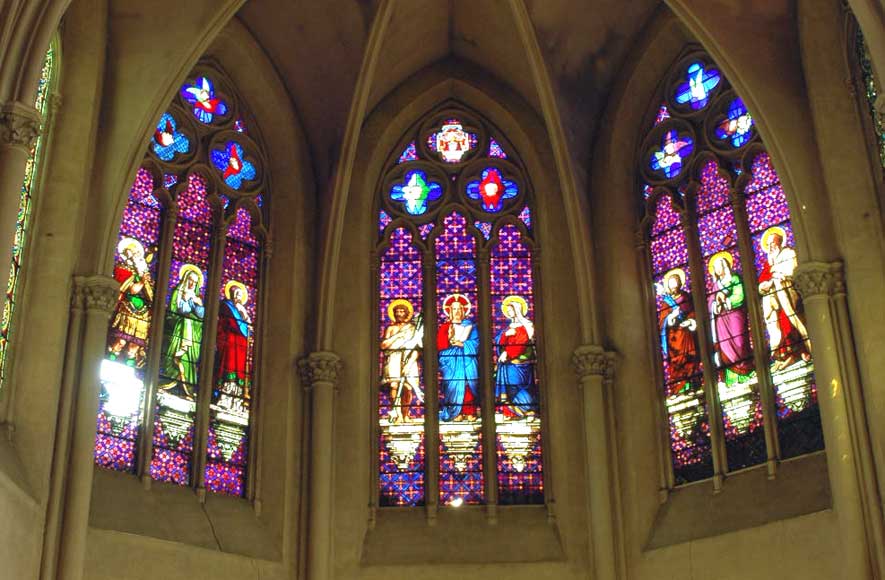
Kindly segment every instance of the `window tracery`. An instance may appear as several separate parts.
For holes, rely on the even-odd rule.
[[[380,506],[412,506],[430,503],[451,506],[488,503],[525,504],[544,503],[541,431],[541,395],[537,353],[535,263],[536,244],[532,228],[530,183],[512,148],[475,115],[460,109],[437,112],[408,136],[381,182],[379,198],[379,242],[376,252],[379,321],[377,399],[379,502]],[[430,434],[438,434],[438,441],[429,442]]]
[[[660,378],[669,433],[672,482],[676,485],[714,477],[717,485],[721,475],[767,462],[772,470],[778,461],[823,449],[823,444],[810,340],[805,325],[803,304],[792,283],[797,264],[794,235],[785,193],[746,106],[707,54],[694,53],[680,61],[665,87],[666,95],[643,145],[640,171],[645,210],[643,224],[654,291],[654,314]]]
[[[148,476],[152,479],[237,496],[246,495],[256,378],[255,355],[263,244],[267,236],[263,215],[265,185],[261,147],[249,134],[240,103],[221,71],[200,68],[185,83],[158,123],[123,212],[113,274],[120,284],[119,298],[109,325],[107,353],[101,368],[101,392],[95,450],[97,466]]]

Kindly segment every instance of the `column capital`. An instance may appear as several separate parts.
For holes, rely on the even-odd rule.
[[[577,348],[572,355],[572,365],[576,374],[581,382],[586,378],[597,375],[601,376],[604,381],[608,382],[612,380],[614,372],[615,360],[615,352],[607,351],[602,347],[597,345],[584,345]]]
[[[310,389],[317,386],[326,385],[334,388],[337,383],[339,374],[343,366],[339,356],[333,352],[327,351],[319,351],[310,354],[300,360],[298,365],[303,385],[305,389]]]
[[[81,296],[87,311],[99,313],[110,316],[117,302],[119,293],[119,283],[113,278],[102,275],[94,275],[92,276],[75,276],[74,281],[74,297]]]
[[[843,265],[841,261],[833,262],[811,262],[801,263],[796,269],[793,279],[793,284],[805,300],[819,296],[823,297],[845,293],[845,285]]]
[[[33,146],[41,130],[41,117],[38,111],[32,106],[15,101],[0,105],[0,144],[20,149],[28,153]]]

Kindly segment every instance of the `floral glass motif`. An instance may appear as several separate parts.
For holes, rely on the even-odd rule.
[[[481,178],[468,183],[466,189],[467,196],[471,199],[480,201],[483,210],[489,212],[497,212],[501,210],[505,200],[516,197],[519,192],[518,187],[515,182],[504,179],[501,171],[497,168],[487,168],[482,171]]]
[[[399,158],[397,162],[399,164],[409,161],[413,161],[418,159],[418,155],[417,151],[416,142],[412,141],[403,151]]]
[[[709,102],[711,94],[720,83],[722,78],[720,72],[714,68],[706,68],[701,62],[694,62],[687,68],[685,81],[678,85],[675,92],[675,101],[680,104],[688,104],[692,109],[697,110],[703,109]]]
[[[427,144],[430,149],[439,154],[443,161],[450,163],[459,163],[466,153],[476,148],[478,139],[476,134],[465,131],[460,121],[456,119],[448,119],[439,129],[428,137]]]
[[[380,506],[415,506],[427,503],[426,490],[430,482],[437,484],[439,505],[450,507],[487,502],[486,485],[496,486],[499,504],[544,503],[544,491],[539,388],[535,367],[538,359],[534,335],[534,282],[530,235],[514,223],[518,218],[530,229],[531,213],[528,205],[506,206],[502,201],[518,196],[516,181],[505,180],[501,169],[490,166],[464,188],[464,194],[481,204],[444,213],[427,222],[430,202],[462,201],[461,192],[429,182],[426,171],[410,170],[388,193],[390,201],[403,204],[409,227],[380,210],[378,224],[381,237],[378,247],[379,318],[378,351],[378,473]],[[453,183],[459,183],[457,172],[442,164],[462,160],[465,134],[469,151],[477,147],[478,135],[465,133],[450,141],[451,149],[436,146],[440,131],[430,136],[427,148],[441,154],[425,161],[450,174]],[[496,384],[497,394],[488,402],[490,415],[483,414],[482,382]],[[497,141],[490,137],[485,159],[507,158]],[[426,441],[425,426],[432,420],[438,425],[438,441]],[[430,417],[424,409],[428,396],[437,400],[438,413]],[[435,334],[427,345],[424,316],[431,316]],[[427,472],[428,455],[438,455],[438,471]],[[464,130],[459,121],[452,119],[446,122],[453,134]],[[480,250],[491,258],[484,272],[479,263]],[[489,322],[493,334],[484,340],[481,328]],[[484,461],[483,453],[495,453],[496,462]],[[494,449],[486,449],[483,441],[495,441]],[[495,466],[488,483],[485,468]],[[498,215],[482,217],[481,210]],[[436,370],[430,375],[425,365]]]
[[[669,109],[665,103],[662,103],[659,109],[655,119],[654,126],[659,125],[671,117]]]
[[[234,141],[228,141],[222,149],[216,149],[211,152],[211,160],[216,169],[221,172],[224,182],[233,189],[238,190],[242,188],[244,181],[251,181],[256,179],[257,175],[255,164],[245,158],[244,149],[240,144]]]
[[[190,148],[190,140],[182,133],[177,129],[177,122],[173,116],[167,112],[162,115],[156,127],[153,139],[151,146],[155,154],[164,161],[171,161],[178,154],[184,154],[189,152]]]
[[[752,138],[754,123],[753,119],[742,100],[738,97],[731,101],[726,112],[726,117],[715,127],[715,135],[718,140],[729,141],[732,147],[739,148],[745,144]]]
[[[665,187],[640,183],[648,217],[648,234],[663,392],[669,425],[672,471],[676,485],[712,477],[715,469],[721,474],[771,461],[793,457],[824,448],[811,355],[802,302],[791,283],[797,262],[787,200],[767,153],[756,154],[749,168],[705,149],[709,159],[692,176],[681,170],[694,145],[673,146],[680,138],[673,129],[663,138],[679,158],[655,167],[653,160],[667,156],[666,146],[652,157],[652,168],[677,181]],[[716,138],[737,149],[755,137],[752,116],[738,97],[730,100],[726,114],[714,125]],[[695,110],[704,109],[714,87],[729,90],[728,81],[716,71],[697,64],[677,93],[677,102],[690,103]],[[709,110],[699,116],[671,110],[668,115],[702,131],[713,112]],[[752,176],[741,192],[731,192],[737,177],[748,170]],[[768,364],[757,367],[758,349],[764,349]],[[721,445],[725,452],[721,465],[711,451]],[[745,213],[747,227],[736,217]],[[713,407],[721,411],[721,417],[712,416]],[[686,222],[685,215],[695,215],[694,222]],[[753,248],[751,257],[741,248]],[[682,212],[683,203],[694,211]],[[765,433],[769,425],[775,433]]]
[[[390,197],[393,201],[402,203],[406,212],[412,215],[420,215],[426,213],[430,203],[440,198],[444,192],[440,183],[429,180],[426,173],[420,170],[412,170],[405,173],[402,184],[394,184],[390,191]]]
[[[667,130],[662,137],[660,149],[653,152],[649,162],[651,169],[664,175],[667,179],[671,179],[679,175],[686,160],[694,150],[694,144],[692,138],[686,135],[679,136],[678,130]]]
[[[49,102],[48,96],[50,87],[56,75],[56,47],[51,42],[43,61],[34,105],[40,116],[44,129],[37,137],[29,152],[25,167],[25,173],[20,192],[19,205],[14,236],[12,242],[12,254],[3,312],[0,316],[0,390],[5,383],[8,371],[7,355],[12,328],[13,318],[17,299],[23,256],[27,245],[32,207],[33,187],[43,153]]]
[[[202,76],[197,78],[193,85],[185,84],[181,89],[180,93],[183,99],[192,107],[192,111],[194,115],[200,122],[208,125],[212,123],[217,116],[225,116],[228,112],[228,104],[216,94],[213,82],[208,77]]]

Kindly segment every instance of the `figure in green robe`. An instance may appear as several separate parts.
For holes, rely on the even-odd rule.
[[[179,270],[179,282],[172,293],[169,304],[169,323],[173,326],[164,357],[164,374],[175,381],[165,387],[170,388],[176,384],[180,384],[188,398],[192,398],[192,387],[197,384],[199,359],[202,339],[202,327],[205,310],[200,294],[203,283],[203,273],[194,265],[186,264]]]

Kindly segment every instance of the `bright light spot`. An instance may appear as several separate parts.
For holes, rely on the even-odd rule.
[[[136,377],[134,368],[114,361],[102,360],[100,372],[100,378],[108,395],[104,410],[113,415],[123,417],[131,416],[139,412],[143,389],[143,382]]]
[[[451,501],[449,505],[452,507],[458,507],[462,506],[464,502],[463,498],[456,498]]]

